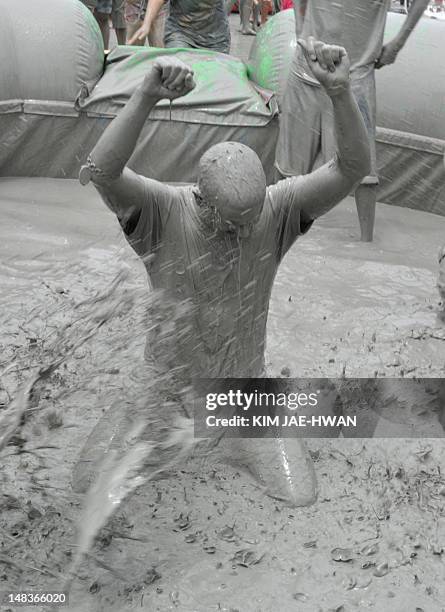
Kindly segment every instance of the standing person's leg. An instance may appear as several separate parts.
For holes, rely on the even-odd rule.
[[[262,0],[253,0],[253,9],[252,7],[253,15],[253,25],[256,30],[259,26],[260,24],[261,8],[261,4]]]
[[[275,157],[275,166],[278,172],[278,177],[297,176],[307,174],[329,159],[328,155],[332,153],[323,143],[335,139],[329,138],[326,133],[330,127],[327,120],[322,121],[323,114],[329,114],[330,100],[322,90],[317,85],[311,85],[295,76],[291,76],[289,80],[281,106],[280,127]]]
[[[148,38],[148,42],[151,47],[162,48],[164,47],[164,42],[165,24],[168,14],[168,5],[164,4],[152,25]]]
[[[110,25],[109,23],[112,10],[112,0],[97,0],[96,5],[94,12],[94,15],[99,26],[102,36],[105,50],[109,48],[109,41]]]
[[[355,192],[355,197],[361,233],[361,241],[366,242],[372,242],[375,220],[375,214],[377,195],[377,184],[361,183]]]
[[[240,16],[241,22],[241,30],[242,34],[247,35],[256,35],[255,30],[251,27],[250,20],[251,15],[253,6],[253,0],[240,0],[239,5]]]
[[[378,179],[376,157],[375,135],[376,129],[376,97],[374,69],[371,69],[367,75],[357,79],[352,78],[352,90],[366,125],[371,153],[371,170],[369,175],[363,179],[361,183],[356,190],[355,197],[360,227],[361,236],[361,240],[365,242],[372,242],[373,236],[377,195]]]
[[[125,0],[112,0],[112,12],[111,16],[113,25],[116,35],[118,44],[121,45],[125,45],[126,39],[126,26],[124,14],[124,10]]]
[[[131,40],[136,32],[142,27],[144,20],[145,12],[147,4],[147,0],[125,0],[124,16],[126,25],[126,45]],[[144,46],[148,39],[140,40],[139,39],[131,43],[134,46]]]

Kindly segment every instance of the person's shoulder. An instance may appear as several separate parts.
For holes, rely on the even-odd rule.
[[[285,177],[275,183],[275,184],[268,186],[266,197],[270,202],[273,208],[279,208],[291,198],[294,199],[297,195],[299,191],[299,183],[302,177]]]
[[[277,183],[268,186],[266,190],[266,194],[263,209],[265,215],[274,216],[278,215],[280,211],[283,207],[283,194],[282,189],[279,184],[283,181],[278,181]]]
[[[196,184],[186,183],[169,183],[169,185],[172,189],[177,199],[183,201],[190,201],[190,200],[194,201],[194,195],[196,188]]]
[[[145,179],[146,187],[149,191],[157,192],[161,195],[165,195],[172,199],[179,199],[183,198],[186,193],[188,193],[188,188],[192,186],[186,183],[166,182],[149,179]]]
[[[169,196],[168,198],[169,202],[169,207],[178,211],[183,208],[189,208],[196,205],[195,195],[196,185],[188,183],[166,183]]]

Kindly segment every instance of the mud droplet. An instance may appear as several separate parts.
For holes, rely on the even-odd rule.
[[[177,526],[177,530],[175,527],[174,531],[178,531],[179,530],[184,531],[190,528],[191,525],[190,522],[189,516],[182,513],[180,513],[180,514],[177,518],[173,519]]]
[[[260,563],[263,558],[265,553],[259,555],[252,550],[247,549],[243,549],[236,552],[232,560],[235,564],[244,567],[249,567],[256,564]]]
[[[435,542],[431,542],[431,549],[434,555],[442,555],[442,554],[444,551],[444,549],[442,545],[440,545],[438,541],[433,541]]]
[[[235,528],[226,525],[224,528],[219,531],[218,536],[219,538],[228,542],[232,542],[235,540],[236,536],[234,529]]]
[[[190,534],[185,537],[185,542],[188,543],[195,543],[197,538],[196,534]]]
[[[303,593],[298,592],[298,593],[293,594],[293,598],[294,600],[304,602],[308,600],[308,597]]]
[[[147,572],[144,579],[143,580],[144,584],[148,585],[151,584],[156,581],[161,579],[162,576],[157,571],[155,567],[151,567]]]
[[[375,562],[371,561],[365,561],[361,566],[362,569],[369,569],[371,567],[375,566]]]
[[[364,547],[363,548],[361,551],[362,554],[368,556],[372,555],[378,552],[378,544],[376,543],[372,543],[374,544],[369,544]]]
[[[350,590],[354,589],[357,585],[357,581],[355,577],[351,576],[350,576],[343,581],[342,585],[346,590]]]
[[[211,545],[205,545],[203,548],[204,551],[208,554],[214,554],[216,551],[216,547]]]
[[[331,556],[332,560],[339,562],[349,562],[353,560],[353,554],[351,549],[336,548],[331,551]]]
[[[389,570],[388,563],[384,562],[376,566],[376,567],[373,573],[375,577],[382,577],[388,574]]]

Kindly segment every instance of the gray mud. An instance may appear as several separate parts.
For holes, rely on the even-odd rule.
[[[132,610],[198,612],[249,612],[354,610],[443,612],[444,608],[445,489],[443,440],[389,439],[308,440],[321,490],[318,503],[309,508],[291,510],[266,496],[247,474],[221,463],[217,452],[191,460],[166,478],[142,486],[121,508],[101,533],[72,586],[70,610],[78,612]],[[76,545],[75,526],[83,496],[71,492],[71,473],[86,438],[103,413],[133,385],[135,369],[143,363],[146,289],[145,268],[122,238],[118,224],[91,189],[80,189],[74,181],[1,180],[0,225],[1,373],[0,401],[6,405],[33,366],[51,360],[54,335],[59,327],[74,321],[75,304],[109,288],[119,271],[127,272],[118,291],[133,298],[132,306],[116,313],[35,392],[24,428],[0,456],[0,590],[19,588],[56,591],[66,573]],[[354,203],[348,200],[318,222],[289,252],[278,273],[271,304],[267,357],[270,373],[277,375],[284,369],[293,376],[443,376],[445,329],[437,322],[437,252],[445,234],[445,218],[379,205],[374,244],[360,244]]]

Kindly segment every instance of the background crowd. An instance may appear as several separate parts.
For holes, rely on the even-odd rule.
[[[204,48],[224,52],[230,52],[230,35],[228,21],[228,15],[232,12],[239,12],[241,34],[254,36],[261,25],[265,24],[269,16],[283,10],[294,8],[295,1],[300,13],[303,18],[308,0],[81,0],[91,11],[98,22],[106,49],[110,48],[110,27],[114,28],[117,44],[146,45],[154,47],[185,47]],[[445,0],[431,0],[428,10],[430,17],[445,15]],[[391,10],[398,12],[408,13],[413,4],[413,0],[391,0]]]
[[[173,14],[178,16],[177,20],[179,24],[191,30],[196,29],[202,29],[203,13],[209,20],[218,18],[223,27],[225,19],[232,10],[240,12],[241,30],[242,34],[255,35],[256,30],[267,21],[268,15],[293,7],[293,0],[209,0],[155,0],[81,0],[93,13],[98,23],[102,33],[105,48],[109,47],[110,25],[114,28],[118,44],[142,45],[147,44],[154,47],[173,46],[166,44],[165,37],[166,19]],[[301,5],[305,4],[306,0],[301,0]],[[192,44],[184,46],[196,46]]]

